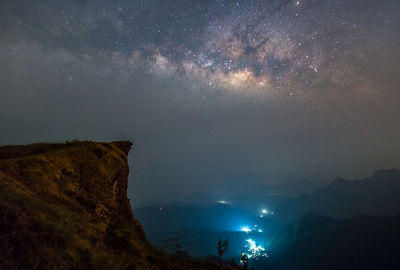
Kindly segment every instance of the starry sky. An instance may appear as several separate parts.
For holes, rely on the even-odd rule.
[[[129,195],[137,205],[160,198],[174,198],[200,193],[220,198],[268,186],[290,186],[299,191],[311,178],[322,184],[336,176],[355,178],[368,176],[374,169],[400,167],[400,21],[400,1],[394,0],[109,0],[1,0],[0,8],[0,144],[52,141],[57,142],[69,139],[112,140],[129,139],[135,143],[129,159],[132,170],[129,185]],[[290,192],[286,187],[281,193]]]

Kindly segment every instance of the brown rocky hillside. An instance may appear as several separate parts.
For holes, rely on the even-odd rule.
[[[133,217],[129,200],[126,196],[129,170],[127,162],[127,156],[132,144],[124,141],[107,143],[87,142],[78,142],[55,144],[35,144],[23,146],[0,146],[0,269],[213,269],[215,265],[193,260],[179,260],[151,246],[147,241],[141,224]]]

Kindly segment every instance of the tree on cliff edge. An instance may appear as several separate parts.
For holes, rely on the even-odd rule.
[[[222,268],[222,258],[224,254],[228,249],[229,241],[228,239],[224,240],[220,239],[219,238],[217,247],[219,259],[219,266],[221,270]]]

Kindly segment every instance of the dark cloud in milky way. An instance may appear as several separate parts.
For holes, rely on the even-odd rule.
[[[202,192],[228,196],[247,186],[262,186],[310,177],[330,178],[340,174],[346,177],[362,177],[379,167],[399,167],[400,129],[396,123],[399,117],[400,39],[400,2],[395,0],[322,0],[271,0],[247,1],[217,0],[67,1],[42,0],[38,1],[4,0],[0,4],[0,99],[1,143],[21,143],[46,140],[57,141],[74,138],[103,140],[130,139],[136,144],[130,158],[133,171],[129,193],[139,203],[171,193]]]

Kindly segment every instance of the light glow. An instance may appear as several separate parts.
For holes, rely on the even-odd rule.
[[[243,226],[242,228],[241,226],[241,231],[248,233],[252,231],[251,230],[248,226]]]
[[[216,202],[219,204],[227,204],[227,205],[231,204],[231,202],[223,200],[220,200]]]
[[[265,249],[263,246],[259,245],[252,239],[248,239],[247,238],[245,247],[247,250],[246,256],[247,255],[249,259],[253,258],[262,257],[267,257],[269,256],[265,253]]]
[[[261,233],[263,232],[262,228],[260,228],[256,225],[252,226],[254,227],[246,226],[242,226],[240,229],[240,231],[248,233],[257,233],[255,232]]]

